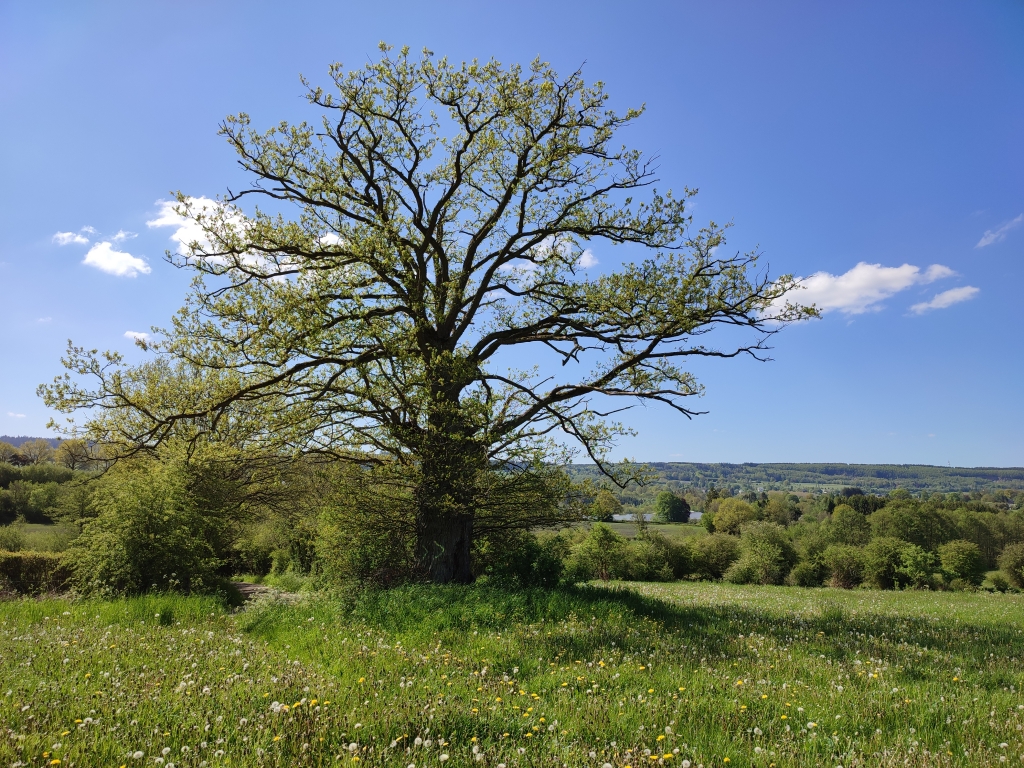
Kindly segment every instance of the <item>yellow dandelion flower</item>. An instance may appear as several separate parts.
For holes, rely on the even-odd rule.
[[[650,694],[652,694],[656,691],[652,688],[651,688],[646,691]]]
[[[61,763],[60,759],[52,759],[49,764],[52,765],[58,765]]]
[[[360,684],[365,682],[365,677],[360,677],[358,681]]]

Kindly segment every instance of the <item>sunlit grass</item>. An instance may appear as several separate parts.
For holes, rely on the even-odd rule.
[[[235,615],[211,599],[159,597],[107,602],[25,601],[0,604],[0,663],[3,673],[1,764],[152,765],[158,757],[166,766],[358,764],[388,766],[457,766],[641,766],[992,765],[1022,761],[1024,598],[1014,595],[857,592],[681,583],[573,590],[512,592],[489,587],[410,588],[349,600],[312,596],[298,606],[267,602]]]

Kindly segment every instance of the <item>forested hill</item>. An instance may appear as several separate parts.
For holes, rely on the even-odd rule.
[[[868,493],[886,493],[897,488],[913,491],[970,493],[1001,489],[1024,490],[1024,468],[973,468],[902,464],[782,463],[746,463],[742,464],[710,463],[655,462],[646,464],[660,476],[654,485],[732,488],[736,491],[761,490],[828,491],[855,486]],[[574,465],[574,474],[597,474],[596,469],[587,465]]]
[[[59,438],[53,438],[47,437],[41,438],[29,436],[14,436],[0,435],[0,442],[5,442],[15,447],[19,447],[24,443],[28,441],[40,439],[46,440],[52,447],[56,448],[61,442]]]

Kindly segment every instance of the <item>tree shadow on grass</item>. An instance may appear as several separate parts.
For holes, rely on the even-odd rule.
[[[504,631],[514,627],[533,635],[532,649],[545,656],[591,660],[613,647],[628,653],[642,653],[654,647],[698,647],[709,656],[736,652],[738,636],[754,633],[774,638],[779,643],[799,642],[804,652],[843,662],[859,654],[891,654],[894,647],[908,644],[964,658],[974,664],[982,647],[1005,657],[1024,656],[1024,638],[1015,625],[977,624],[917,616],[866,612],[852,613],[835,601],[818,602],[817,610],[797,611],[729,605],[681,605],[625,587],[573,586],[547,590],[538,588],[520,589],[490,584],[444,587],[414,586],[367,594],[356,600],[350,616],[381,630],[423,640],[434,637],[446,644],[464,642],[466,635],[474,630]]]

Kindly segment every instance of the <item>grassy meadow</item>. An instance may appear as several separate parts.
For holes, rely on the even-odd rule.
[[[281,766],[348,765],[450,768],[454,766],[787,766],[994,765],[1024,761],[1024,595],[820,590],[685,583],[510,592],[487,586],[408,588],[346,600],[310,595],[293,604],[257,600],[238,612],[211,598],[156,596],[106,601],[24,600],[0,603],[0,766]]]

